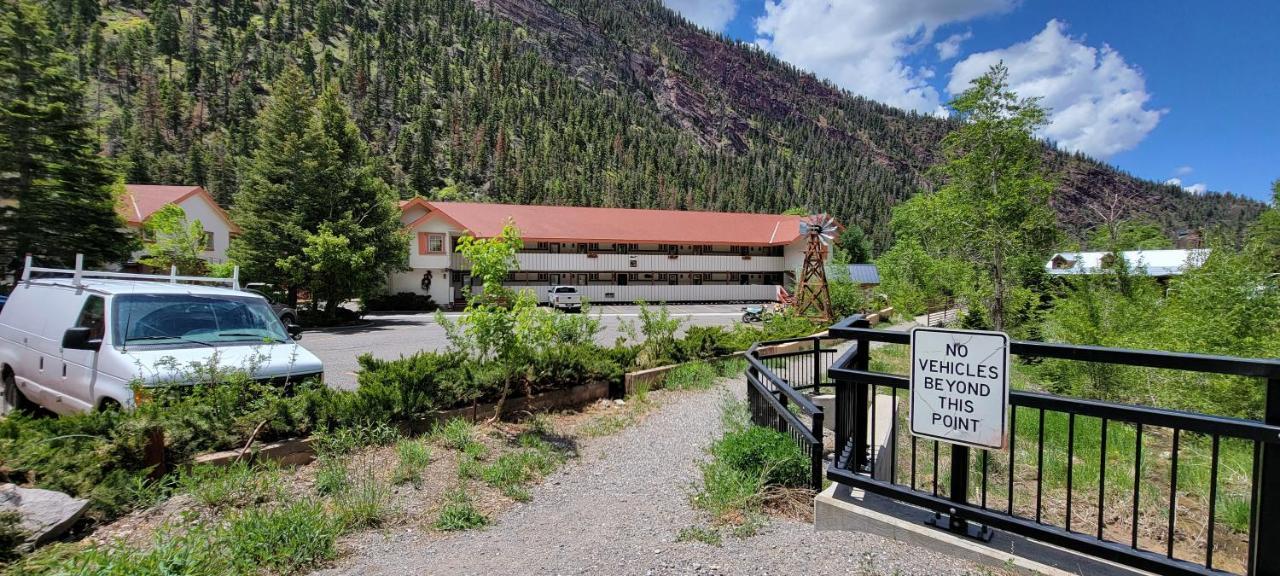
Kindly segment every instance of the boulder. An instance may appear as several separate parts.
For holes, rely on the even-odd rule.
[[[51,541],[70,529],[86,510],[89,504],[89,500],[76,498],[60,492],[49,490],[19,487],[11,483],[0,485],[0,510],[15,510],[22,516],[19,526],[27,535],[25,546],[36,547]]]

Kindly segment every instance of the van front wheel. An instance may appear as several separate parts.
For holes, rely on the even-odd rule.
[[[0,380],[0,387],[2,387],[2,394],[0,394],[0,416],[6,416],[15,412],[24,412],[28,410],[30,403],[17,387],[15,378],[11,370],[6,367]]]

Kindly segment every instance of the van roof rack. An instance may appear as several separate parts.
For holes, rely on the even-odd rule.
[[[79,286],[85,278],[117,279],[167,282],[176,284],[182,282],[197,282],[221,284],[226,284],[235,290],[240,290],[239,273],[239,267],[235,265],[231,278],[204,276],[187,276],[178,274],[176,265],[172,266],[169,274],[149,274],[84,270],[84,254],[76,254],[74,269],[47,268],[33,266],[33,256],[27,253],[21,281],[30,282],[32,273],[70,275],[75,286]]]

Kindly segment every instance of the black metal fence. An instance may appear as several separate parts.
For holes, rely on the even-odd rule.
[[[855,341],[828,372],[835,384],[836,461],[826,472],[831,480],[934,511],[937,525],[970,534],[978,523],[1159,574],[1217,574],[1280,575],[1280,361],[1014,341],[1009,352],[1015,356],[1218,374],[1260,379],[1266,387],[1265,422],[1014,390],[1010,394],[1010,434],[1007,451],[970,453],[970,448],[919,439],[906,432],[909,378],[870,370],[870,343],[910,344],[908,332],[873,330],[861,316],[851,317],[832,327],[831,336]],[[1224,475],[1230,473],[1248,479],[1234,495],[1225,494]],[[1214,554],[1228,535],[1236,540],[1235,560]],[[1194,479],[1208,496],[1191,498],[1189,485]],[[1236,529],[1225,535],[1215,529],[1234,520]]]
[[[821,488],[822,474],[824,414],[805,393],[815,394],[832,384],[824,379],[836,356],[836,349],[824,347],[821,338],[811,337],[758,343],[750,348],[746,354],[748,365],[746,373],[748,404],[753,424],[771,428],[790,435],[798,444],[811,463],[811,487],[816,490]]]

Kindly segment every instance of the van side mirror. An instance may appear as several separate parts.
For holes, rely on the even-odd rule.
[[[290,324],[286,326],[286,328],[288,333],[293,340],[300,340],[302,333],[303,329],[300,325],[294,324]]]
[[[74,327],[67,330],[64,334],[62,341],[62,348],[67,349],[96,351],[100,350],[102,343],[102,339],[90,339],[91,331],[89,327]]]

